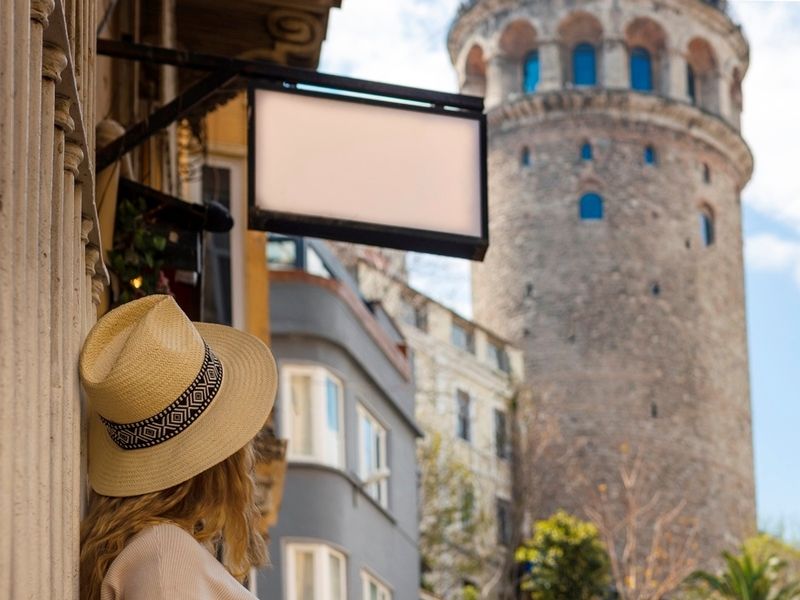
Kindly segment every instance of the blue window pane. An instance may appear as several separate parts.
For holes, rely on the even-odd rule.
[[[584,160],[592,160],[593,156],[593,152],[591,144],[585,141],[581,148],[581,158]]]
[[[694,105],[696,102],[695,77],[692,67],[687,65],[687,93],[690,100]]]
[[[631,89],[645,91],[652,91],[653,87],[651,60],[649,52],[645,48],[637,47],[632,50],[630,56]]]
[[[596,72],[595,49],[591,44],[584,43],[575,47],[573,51],[573,81],[575,85],[580,85],[589,86],[596,85]]]
[[[538,52],[534,51],[527,56],[524,63],[523,84],[523,91],[526,93],[531,93],[535,91],[539,81],[540,70],[539,57]]]
[[[531,165],[531,157],[529,148],[527,146],[523,148],[521,154],[521,165],[527,167]]]
[[[709,213],[704,211],[700,215],[701,238],[704,246],[709,246],[714,243],[714,228],[713,219]]]
[[[587,193],[580,198],[580,218],[583,220],[598,220],[603,219],[603,200],[597,193]]]
[[[644,151],[644,160],[646,164],[656,164],[656,154],[655,149],[651,146],[647,146]]]
[[[336,383],[330,379],[326,379],[326,400],[327,424],[330,431],[339,431],[339,389]]]

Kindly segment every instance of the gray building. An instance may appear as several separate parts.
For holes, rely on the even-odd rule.
[[[271,566],[258,572],[257,589],[259,597],[292,600],[373,600],[408,599],[418,597],[419,575],[416,439],[420,433],[414,421],[414,386],[402,336],[389,317],[364,302],[349,274],[321,242],[272,236],[269,243],[272,346],[281,374],[273,421],[279,436],[288,439],[288,469],[278,524],[270,532]]]

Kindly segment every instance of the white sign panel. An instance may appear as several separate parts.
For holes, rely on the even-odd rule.
[[[365,101],[343,96],[305,94],[254,88],[251,93],[250,176],[252,191],[251,227],[375,244],[482,259],[486,244],[484,120],[480,115]],[[461,248],[448,249],[447,239]],[[254,222],[253,213],[262,216]]]

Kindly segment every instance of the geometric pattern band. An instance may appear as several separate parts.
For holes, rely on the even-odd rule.
[[[155,446],[175,436],[192,424],[204,411],[215,397],[221,385],[223,376],[222,364],[206,343],[203,363],[196,378],[177,399],[156,415],[137,422],[126,424],[119,424],[100,417],[110,436],[117,446],[125,450],[132,450]]]

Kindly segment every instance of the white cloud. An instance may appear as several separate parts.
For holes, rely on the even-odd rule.
[[[345,75],[366,79],[443,91],[455,91],[457,87],[456,77],[446,50],[446,34],[460,0],[343,0],[341,9],[332,11],[326,41],[323,46],[320,71]]]
[[[800,179],[797,175],[800,156],[800,72],[797,67],[800,63],[800,4],[793,2],[756,2],[735,0],[732,5],[737,18],[742,24],[751,46],[751,65],[744,82],[743,132],[755,155],[755,173],[743,196],[746,203],[759,212],[791,227],[800,232]]]
[[[767,233],[761,233],[747,238],[745,245],[745,258],[748,266],[756,269],[780,272],[788,272],[792,274],[796,282],[800,287],[800,241],[789,240]]]

